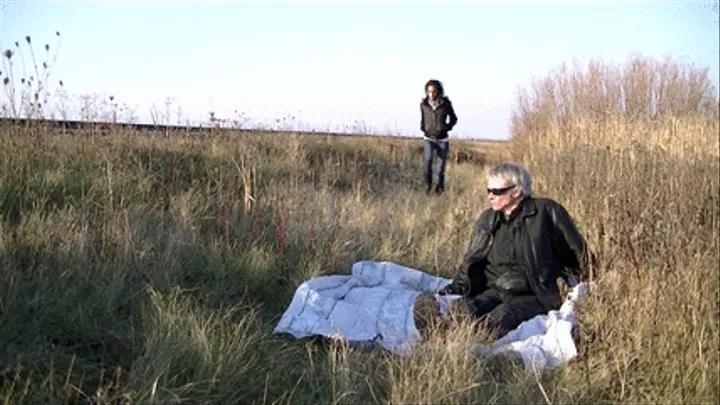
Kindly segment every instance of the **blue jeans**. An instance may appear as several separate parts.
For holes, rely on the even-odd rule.
[[[445,170],[449,149],[449,141],[435,142],[426,139],[424,142],[423,154],[425,182],[429,187],[432,183],[433,173],[433,167],[435,155],[437,155],[439,162],[439,166],[437,185],[438,188],[444,188],[445,176]]]

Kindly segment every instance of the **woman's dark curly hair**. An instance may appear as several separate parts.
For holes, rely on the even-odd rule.
[[[444,96],[444,89],[442,83],[438,80],[433,79],[428,81],[425,85],[425,91],[427,91],[428,87],[432,86],[436,88],[439,94],[439,96]]]

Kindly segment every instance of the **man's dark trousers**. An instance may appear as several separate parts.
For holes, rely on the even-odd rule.
[[[497,338],[500,338],[518,327],[521,323],[534,317],[538,314],[547,314],[542,305],[535,295],[531,294],[523,295],[514,295],[504,294],[494,289],[490,289],[468,300],[468,304],[469,308],[473,315],[481,320],[486,320],[489,329],[496,332]]]

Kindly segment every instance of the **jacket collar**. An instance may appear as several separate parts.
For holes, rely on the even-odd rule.
[[[438,106],[444,105],[446,97],[444,96],[443,96],[438,99]],[[429,105],[430,105],[430,101],[428,96],[425,96],[423,99],[423,103]]]
[[[516,209],[521,210],[519,217],[523,219],[529,217],[536,215],[538,211],[534,198],[530,197],[524,197],[520,202]],[[492,211],[490,216],[488,217],[489,223],[484,224],[486,225],[492,233],[497,230],[502,220],[503,213],[499,211]]]
[[[518,217],[523,218],[532,216],[537,214],[537,209],[535,201],[532,197],[525,197],[520,200],[516,209]],[[499,211],[495,213],[496,220],[499,220],[504,214]]]
[[[517,209],[521,209],[523,211],[519,214],[523,218],[533,216],[537,214],[537,207],[535,201],[532,197],[524,197],[521,201]]]

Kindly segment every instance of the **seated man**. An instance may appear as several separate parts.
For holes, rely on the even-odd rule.
[[[586,242],[579,232],[565,208],[551,199],[532,197],[532,180],[529,172],[521,166],[511,163],[502,163],[491,169],[488,175],[488,197],[490,208],[484,211],[474,225],[470,243],[461,265],[452,283],[441,290],[439,294],[462,294],[471,314],[487,322],[489,328],[497,333],[496,337],[500,338],[534,316],[559,309],[562,302],[556,279],[560,276],[567,282],[571,276],[581,279],[585,276],[591,261]]]

